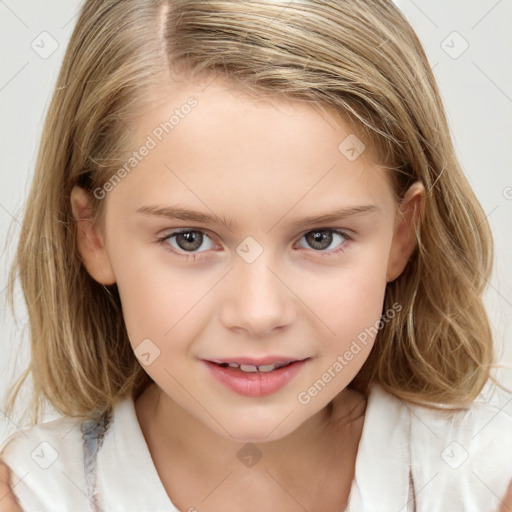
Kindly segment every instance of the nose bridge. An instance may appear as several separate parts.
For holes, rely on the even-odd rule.
[[[230,290],[223,305],[222,318],[225,325],[230,328],[241,328],[245,329],[255,336],[260,336],[274,329],[291,323],[293,319],[293,303],[290,290],[283,283],[272,266],[268,253],[264,251],[252,262],[241,257],[235,262],[235,267],[231,273],[229,286]]]

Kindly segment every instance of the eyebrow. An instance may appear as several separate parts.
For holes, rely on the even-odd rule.
[[[161,217],[171,220],[181,220],[209,224],[224,224],[231,230],[236,229],[236,223],[221,216],[211,213],[200,212],[177,207],[152,205],[144,205],[137,209],[136,213],[144,215]],[[290,226],[296,228],[304,225],[335,222],[346,219],[353,216],[379,212],[381,210],[375,205],[370,204],[343,208],[328,213],[302,218],[291,223]],[[284,218],[285,214],[274,226]]]

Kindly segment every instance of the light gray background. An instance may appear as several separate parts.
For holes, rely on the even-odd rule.
[[[486,212],[495,236],[496,252],[495,270],[485,297],[503,362],[512,367],[512,268],[510,255],[512,239],[512,64],[512,0],[396,0],[417,32],[424,46],[442,93],[460,160]],[[81,3],[75,0],[47,0],[43,2],[31,2],[27,0],[0,0],[1,58],[0,93],[1,118],[0,149],[0,236],[7,246],[3,253],[0,280],[0,302],[5,305],[8,266],[13,256],[24,201],[27,195],[43,121],[57,73]],[[27,318],[18,285],[18,325],[13,319],[8,309],[4,306],[0,342],[0,399],[4,398],[8,383],[24,369],[29,357],[28,331],[24,328]],[[0,411],[0,442],[17,427]],[[48,56],[56,43],[59,47]],[[50,411],[46,419],[56,416]]]

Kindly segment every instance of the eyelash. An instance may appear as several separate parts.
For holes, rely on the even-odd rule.
[[[198,232],[212,240],[208,233],[200,229],[187,228],[172,231],[156,239],[155,243],[162,246],[166,251],[183,258],[194,261],[198,256],[203,258],[205,256],[199,256],[202,253],[183,253],[175,250],[166,242],[172,237],[182,233]],[[320,228],[307,231],[302,234],[299,240],[303,238],[306,235],[313,232],[328,232],[339,235],[345,239],[338,248],[329,251],[323,250],[317,250],[311,249],[312,251],[320,254],[324,257],[331,257],[336,255],[345,251],[345,247],[344,246],[345,242],[353,240],[353,239],[345,230],[330,228]]]

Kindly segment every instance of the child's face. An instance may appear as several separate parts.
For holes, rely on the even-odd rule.
[[[203,91],[204,84],[178,83],[171,88],[168,102],[144,114],[135,128],[139,163],[106,194],[105,251],[100,244],[92,249],[81,243],[81,252],[91,275],[103,283],[117,282],[131,344],[149,375],[167,395],[188,413],[220,435],[242,441],[270,441],[288,434],[319,412],[353,379],[369,355],[382,311],[386,283],[400,275],[414,246],[408,226],[395,220],[395,207],[386,172],[371,162],[369,147],[355,160],[350,150],[344,154],[338,147],[353,131],[302,102],[272,104],[236,93],[232,86],[217,79]],[[285,369],[256,374],[221,368],[207,361],[238,361],[242,358],[268,358],[283,361],[307,360]],[[170,211],[179,208],[233,223],[173,218],[147,213],[152,210]],[[305,219],[363,206],[365,211],[335,220],[312,222]],[[175,113],[174,128],[167,133],[159,126]],[[192,95],[198,103],[191,108],[181,108]],[[170,237],[172,230],[187,229],[188,235]]]

